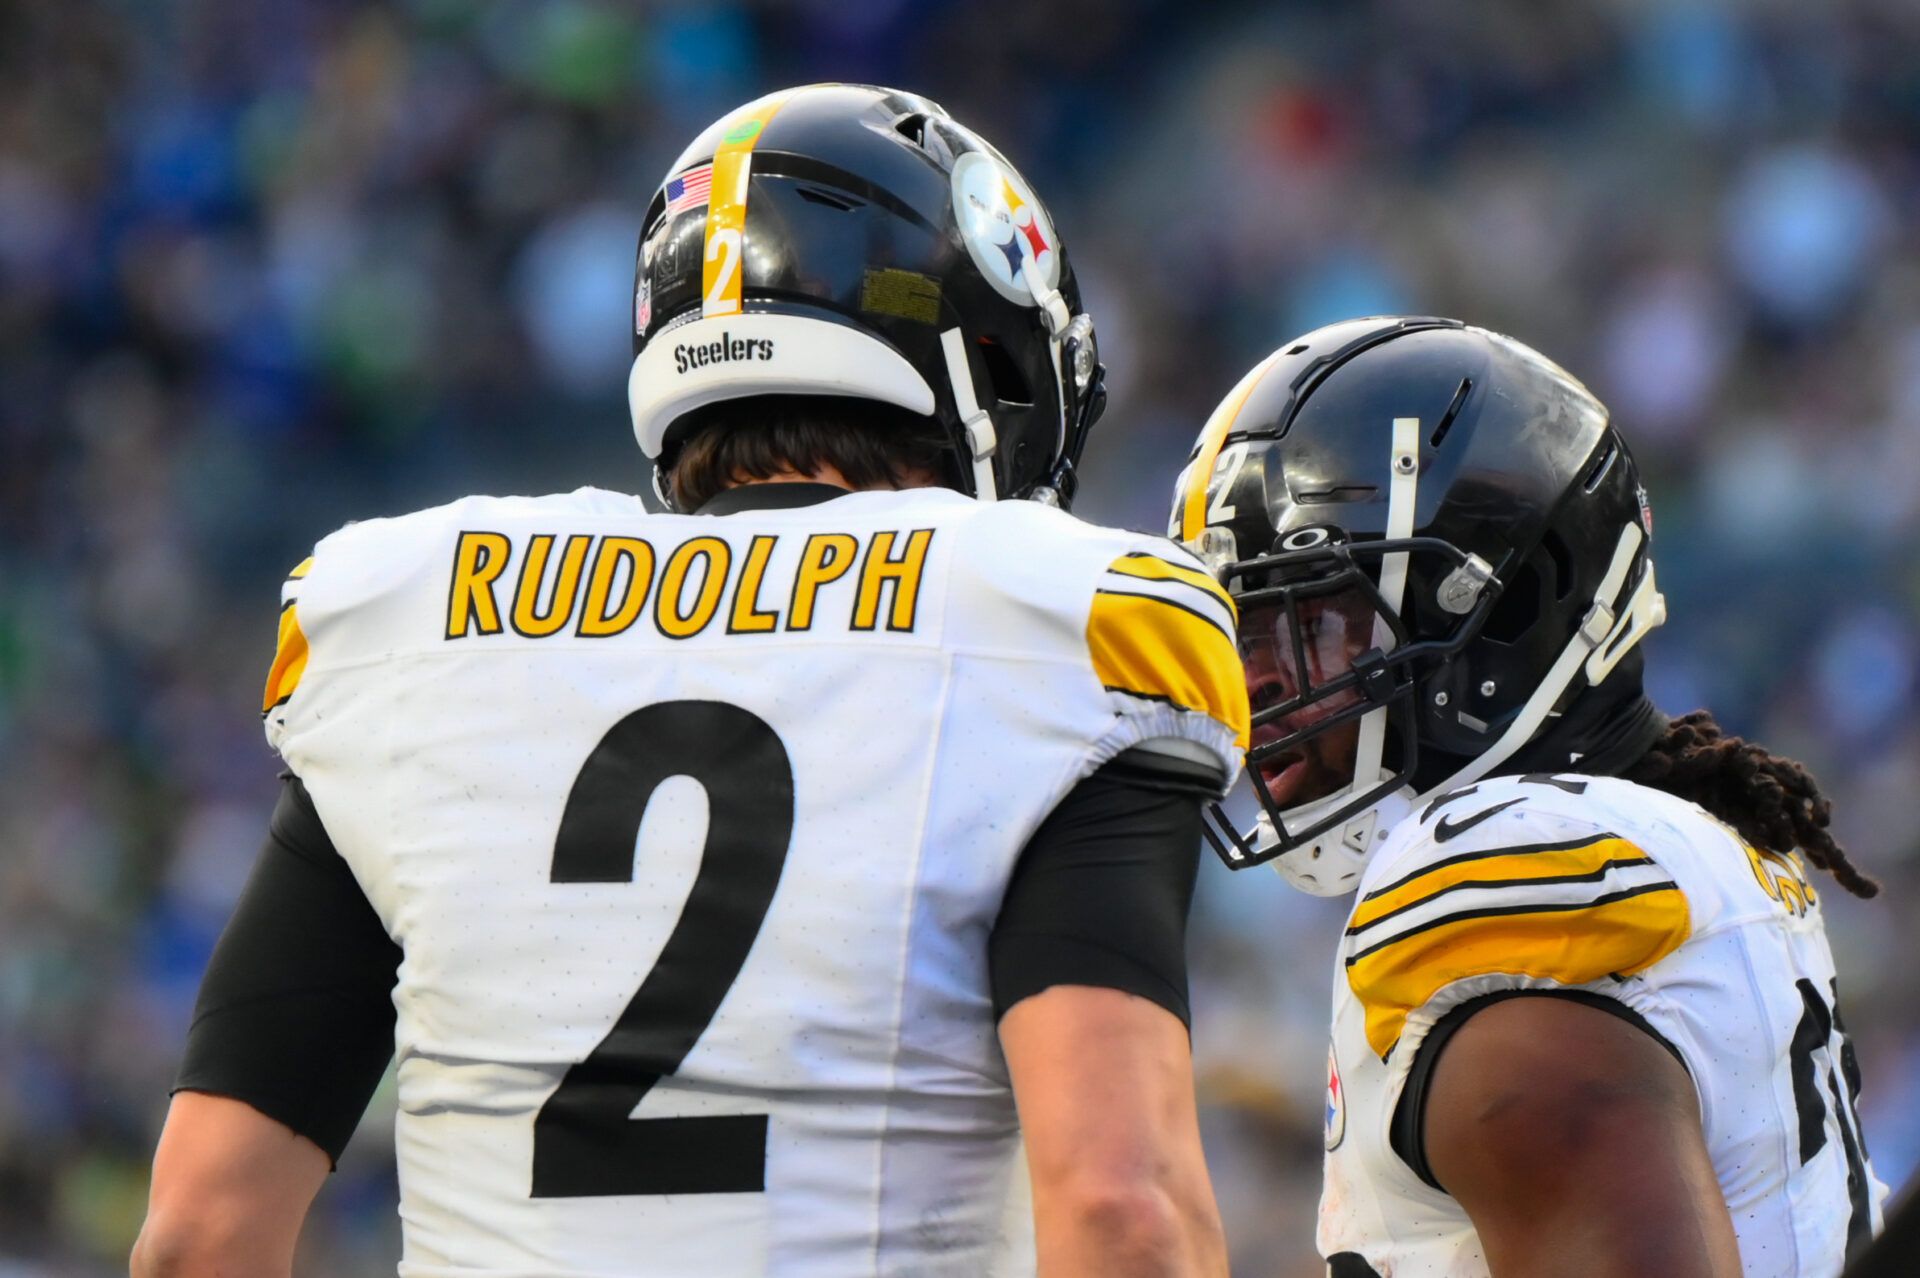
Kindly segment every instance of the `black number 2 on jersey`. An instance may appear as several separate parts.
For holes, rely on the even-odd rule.
[[[592,751],[572,787],[555,843],[550,878],[555,883],[626,883],[633,879],[636,838],[647,804],[670,777],[689,776],[706,790],[709,830],[694,884],[658,959],[611,1029],[586,1059],[572,1066],[534,1120],[532,1198],[748,1192],[765,1190],[767,1114],[632,1119],[631,1113],[661,1077],[675,1072],[712,1020],[748,957],[779,883],[791,840],[794,812],[792,769],[786,747],[765,720],[737,706],[711,701],[672,701],[640,709],[616,723]]]

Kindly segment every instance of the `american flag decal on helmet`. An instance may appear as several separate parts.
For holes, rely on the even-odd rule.
[[[710,163],[693,168],[670,180],[666,185],[667,202],[665,208],[666,215],[671,216],[685,209],[705,206],[709,202],[711,186],[712,167]]]

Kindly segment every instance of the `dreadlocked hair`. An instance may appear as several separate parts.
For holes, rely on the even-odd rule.
[[[1828,831],[1832,806],[1803,765],[1736,736],[1726,736],[1710,712],[1701,709],[1672,720],[1665,734],[1622,774],[1625,779],[1692,801],[1729,826],[1749,845],[1782,854],[1798,851],[1814,864],[1830,873],[1851,894],[1865,899],[1879,894],[1879,884],[1854,867]]]

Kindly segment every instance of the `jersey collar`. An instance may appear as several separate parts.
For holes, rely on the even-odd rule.
[[[830,484],[807,482],[748,483],[716,493],[694,513],[719,516],[754,510],[790,509],[813,505],[849,495],[849,490]]]

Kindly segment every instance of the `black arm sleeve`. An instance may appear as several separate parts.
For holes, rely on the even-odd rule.
[[[989,943],[989,964],[996,1015],[1002,1015],[1016,1003],[1053,985],[1072,984],[1118,989],[1148,999],[1189,1023],[1185,938],[1201,843],[1202,802],[1217,795],[1218,777],[1197,775],[1177,762],[1131,750],[1080,782],[1056,807],[1031,838],[1017,863]]]
[[[401,955],[329,838],[300,780],[288,774],[261,856],[213,954],[203,980],[175,1088],[237,1098],[311,1140],[337,1162],[392,1055],[395,1014],[392,997]]]

